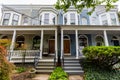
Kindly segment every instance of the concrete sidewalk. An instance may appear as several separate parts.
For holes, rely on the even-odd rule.
[[[35,78],[31,79],[34,80],[48,80],[50,74],[37,74]],[[80,75],[69,75],[69,80],[83,80],[83,76],[82,78]]]

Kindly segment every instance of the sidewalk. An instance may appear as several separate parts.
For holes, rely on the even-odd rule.
[[[49,76],[49,74],[37,74],[35,78],[31,79],[34,80],[48,80]],[[84,80],[82,79],[84,78],[79,75],[70,75],[69,78],[69,80]]]

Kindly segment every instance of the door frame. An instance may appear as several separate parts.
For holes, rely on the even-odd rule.
[[[54,40],[55,42],[55,39],[48,39],[48,49],[49,51],[49,46],[50,40]],[[55,55],[55,50],[54,53],[50,53],[49,55]],[[54,46],[55,46],[55,45],[54,44]]]
[[[63,42],[64,44],[64,40],[69,40],[70,45],[70,53],[62,54],[65,55],[71,55],[71,43],[70,39],[71,40],[69,35],[63,35],[68,37],[68,39],[64,39],[64,36],[63,38]],[[64,46],[63,44],[63,48],[64,50]]]

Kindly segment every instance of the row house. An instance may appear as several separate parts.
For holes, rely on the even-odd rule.
[[[75,59],[79,59],[82,54],[81,50],[85,47],[90,46],[119,46],[120,44],[120,28],[119,24],[118,15],[117,16],[118,10],[116,5],[113,9],[109,10],[111,11],[106,12],[105,7],[104,5],[97,6],[94,12],[90,15],[87,14],[91,9],[84,8],[81,13],[77,13],[77,11],[74,7],[70,7],[67,12],[60,10],[55,9],[53,5],[3,5],[2,8],[2,13],[0,25],[0,37],[1,41],[3,39],[11,41],[11,45],[6,47],[10,53],[9,59],[12,60],[12,58],[19,57],[23,55],[19,53],[26,50],[26,56],[31,57],[37,52],[39,53],[39,57],[40,59],[44,59],[45,57],[43,56],[47,55],[47,56],[51,55],[57,58],[59,54],[61,58],[71,56],[77,58]]]

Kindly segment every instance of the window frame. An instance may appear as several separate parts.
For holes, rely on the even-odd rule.
[[[12,25],[18,25],[19,21],[19,15],[17,14],[13,14],[12,21]],[[17,16],[17,19],[15,21],[14,16]],[[14,24],[14,22],[16,23],[18,24]]]
[[[11,13],[4,13],[2,24],[3,25],[9,25],[10,21]],[[5,18],[5,14],[9,14],[9,18],[7,19]],[[6,23],[8,24],[4,24],[5,20],[9,21]]]

